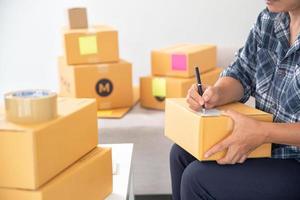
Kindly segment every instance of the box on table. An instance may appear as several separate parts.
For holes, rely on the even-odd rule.
[[[118,36],[118,32],[114,28],[103,25],[95,26],[91,28],[87,29],[68,29],[64,30],[64,34],[65,52],[67,62],[69,65],[74,64],[87,64],[96,63],[117,62],[119,59]]]
[[[225,155],[225,151],[217,153],[208,158],[204,157],[205,152],[209,150],[213,146],[225,138],[231,133],[233,126],[232,120],[227,116],[222,115],[216,116],[201,116],[201,113],[193,111],[190,109],[185,99],[179,98],[168,99],[166,103],[165,124],[165,135],[192,155],[199,160],[216,160],[221,158]],[[220,110],[233,110],[252,118],[261,121],[272,122],[273,118],[271,114],[264,112],[240,103],[233,103],[219,107],[217,108]],[[252,152],[248,157],[252,158],[263,157],[271,157],[271,144],[263,144]]]
[[[0,117],[0,187],[5,187],[29,189],[35,189],[48,181],[88,152],[92,150],[98,143],[98,138],[97,117],[96,115],[97,109],[95,100],[85,99],[59,98],[57,103],[58,109],[58,117],[51,121],[34,125],[20,125],[8,122],[3,114]]]
[[[0,188],[0,199],[3,200],[82,200],[86,199],[91,200],[104,200],[112,191],[112,157],[110,148],[95,148],[95,149],[68,168],[37,190],[25,190],[9,188]],[[64,154],[63,150],[60,154]]]
[[[60,87],[60,95],[65,96],[83,98],[96,98],[98,106],[98,109],[106,109],[128,107],[132,106],[133,102],[132,68],[132,66],[129,62],[122,60],[116,63],[82,65],[70,66],[67,65],[63,57],[59,57],[59,65]]]
[[[168,98],[182,97],[186,97],[188,91],[191,86],[196,82],[195,78],[184,78],[164,77],[149,76],[145,77],[140,77],[140,95],[141,93],[140,101],[142,106],[146,108],[161,109],[165,109],[165,99]],[[216,81],[218,79],[219,75],[222,70],[222,68],[217,67],[212,70],[208,72],[201,74],[201,78],[204,85],[213,85]]]
[[[88,26],[87,13],[86,8],[80,7],[76,8],[72,8],[68,10],[69,24],[69,28],[72,29],[84,29],[88,28]]]
[[[194,67],[198,66],[201,73],[206,72],[212,69],[216,66],[216,46],[212,45],[206,45],[184,44],[180,44],[174,46],[157,50],[153,50],[151,53],[152,74],[156,76],[168,76],[181,77],[185,77],[185,78],[194,76]]]

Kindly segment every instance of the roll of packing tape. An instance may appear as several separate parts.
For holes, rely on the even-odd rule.
[[[32,124],[39,123],[47,121],[54,119],[57,115],[57,94],[53,92],[45,90],[25,90],[23,91],[18,91],[5,94],[5,101],[6,119],[11,122],[25,124]]]

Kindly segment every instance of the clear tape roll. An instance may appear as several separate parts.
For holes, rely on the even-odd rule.
[[[25,90],[21,91],[18,91],[5,94],[5,103],[6,119],[11,122],[25,124],[31,124],[40,123],[51,120],[57,117],[57,94],[53,92],[46,90]]]

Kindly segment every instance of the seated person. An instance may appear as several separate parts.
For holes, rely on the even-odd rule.
[[[238,53],[235,60],[228,68],[224,70],[219,79],[214,86],[206,87],[202,97],[198,94],[196,85],[190,88],[186,99],[191,109],[198,110],[204,105],[209,108],[237,101],[246,102],[252,95],[256,100],[256,108],[274,115],[274,122],[270,123],[258,121],[233,111],[226,111],[225,115],[231,117],[234,122],[234,128],[232,134],[206,152],[207,157],[220,151],[227,150],[226,156],[216,162],[200,162],[176,144],[172,147],[170,155],[170,163],[172,184],[173,200],[295,200],[300,198],[300,80],[300,0],[266,0],[267,8],[261,12],[254,27],[251,31],[245,45]],[[265,143],[272,143],[272,158],[247,159],[248,154],[257,147]]]

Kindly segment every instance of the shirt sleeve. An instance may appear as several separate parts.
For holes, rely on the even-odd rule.
[[[236,53],[234,61],[221,73],[220,77],[231,77],[239,81],[242,85],[244,90],[244,94],[240,101],[240,102],[244,103],[248,100],[250,96],[254,94],[255,90],[255,76],[257,63],[256,62],[256,57],[258,46],[261,40],[260,37],[260,24],[262,12],[257,20],[255,24],[252,28],[245,44],[243,48],[242,48]]]

